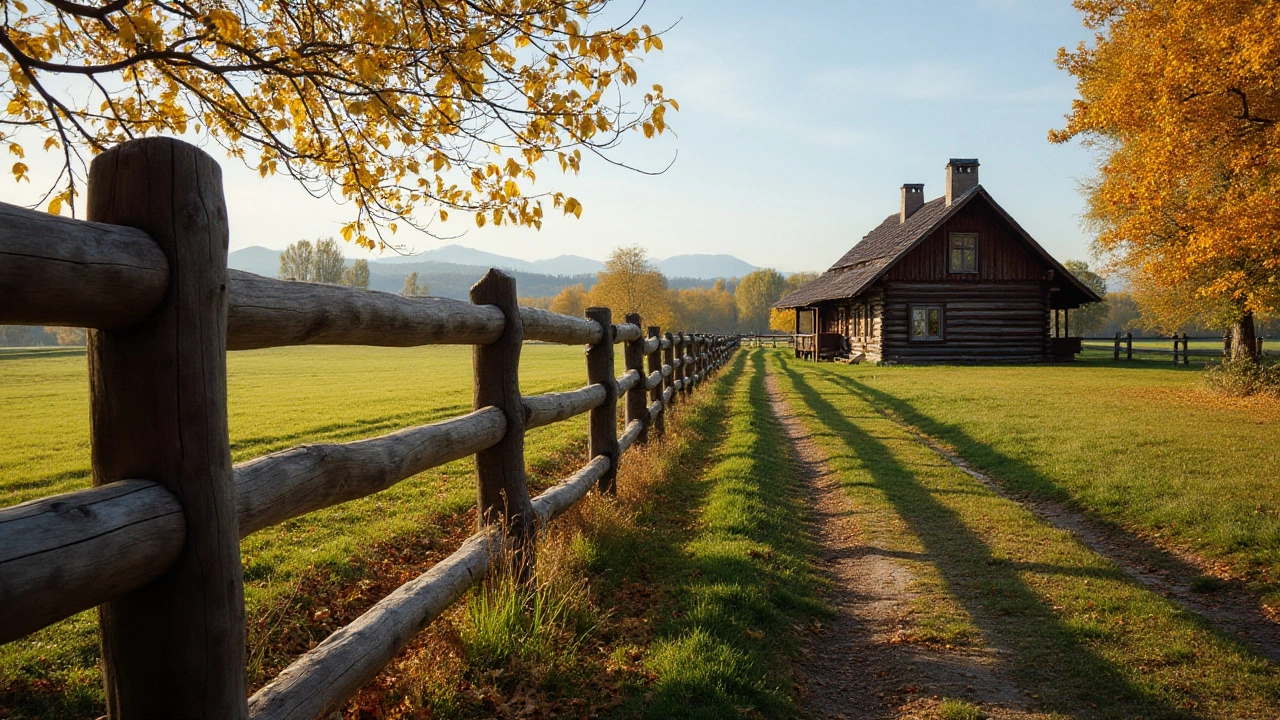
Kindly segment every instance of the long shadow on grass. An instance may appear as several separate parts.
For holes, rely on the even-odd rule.
[[[650,718],[738,718],[750,708],[766,717],[790,717],[798,714],[783,662],[794,641],[789,627],[802,618],[825,612],[817,598],[817,579],[811,563],[816,549],[804,531],[805,508],[788,461],[780,428],[769,409],[762,352],[751,352],[748,371],[740,360],[712,404],[720,422],[714,442],[703,447],[711,467],[681,480],[687,494],[679,499],[690,510],[698,508],[696,523],[662,551],[673,554],[665,568],[679,573],[666,617],[661,620],[647,663],[657,676],[651,694],[623,706],[621,715]]]
[[[982,631],[995,636],[991,644],[1011,648],[1013,672],[1034,686],[1052,689],[1042,701],[1054,710],[1072,717],[1144,717],[1181,718],[1193,716],[1175,708],[1130,683],[1114,666],[1083,644],[1077,634],[1058,619],[1047,604],[1020,578],[1021,568],[994,558],[990,547],[953,510],[936,498],[895,455],[889,446],[848,419],[783,358],[777,360],[799,396],[816,415],[818,420],[856,456],[908,528],[923,544],[927,555],[960,603]],[[1089,710],[1091,704],[1105,709],[1101,712]]]

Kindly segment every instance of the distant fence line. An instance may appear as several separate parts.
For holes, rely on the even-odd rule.
[[[1170,348],[1145,347],[1140,346],[1135,350],[1140,354],[1172,355],[1174,365],[1188,365],[1191,357],[1222,358],[1230,354],[1230,338],[1214,336],[1202,337],[1192,337],[1184,333],[1165,338],[1136,338],[1140,342],[1159,342],[1172,343]],[[1087,337],[1082,339],[1082,347],[1086,349],[1112,350],[1114,360],[1132,360],[1135,352],[1133,334],[1117,332],[1113,337]],[[1210,341],[1223,343],[1222,350],[1190,349],[1191,341]],[[1264,338],[1255,338],[1255,350],[1259,356],[1273,352],[1264,349]]]
[[[206,154],[180,141],[155,138],[127,142],[95,158],[90,169],[88,223],[0,204],[0,323],[88,327],[93,488],[0,508],[0,642],[11,641],[86,609],[99,605],[108,711],[112,718],[320,718],[372,679],[412,637],[478,582],[498,559],[526,577],[534,561],[538,530],[595,488],[613,495],[621,454],[664,432],[664,414],[731,357],[739,343],[735,337],[663,332],[632,313],[615,325],[607,308],[591,308],[584,319],[518,306],[515,280],[493,269],[471,290],[471,303],[437,298],[409,298],[342,287],[293,283],[226,269],[228,227],[219,166]],[[258,693],[246,699],[244,603],[240,539],[294,517],[376,493],[430,468],[475,455],[480,529],[450,556],[401,587],[298,659]],[[473,344],[474,412],[460,417],[354,442],[304,445],[232,466],[227,428],[226,351],[305,344],[398,346]],[[524,450],[525,431],[589,413],[589,463],[535,498],[528,495]],[[587,386],[573,391],[526,397],[519,390],[519,364],[523,340],[586,345]],[[614,344],[622,343],[626,373],[614,378]],[[618,403],[624,407],[624,431],[618,428]]]

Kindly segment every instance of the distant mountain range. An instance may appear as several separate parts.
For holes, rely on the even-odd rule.
[[[451,245],[410,256],[393,256],[370,260],[370,289],[399,292],[408,273],[418,272],[420,281],[427,282],[432,295],[466,299],[470,287],[491,266],[511,271],[516,279],[520,294],[527,297],[543,297],[556,294],[565,287],[580,283],[589,288],[595,283],[596,273],[605,267],[602,261],[569,254],[543,260],[527,261],[456,245]],[[658,261],[654,264],[678,287],[708,286],[717,278],[738,278],[759,268],[730,255],[685,254]],[[228,266],[268,277],[275,277],[279,271],[281,251],[257,246],[230,252]]]

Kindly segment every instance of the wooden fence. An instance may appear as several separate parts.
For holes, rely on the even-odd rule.
[[[1188,365],[1191,357],[1220,358],[1230,354],[1230,339],[1217,337],[1190,337],[1184,333],[1167,338],[1138,338],[1139,342],[1158,342],[1171,343],[1171,348],[1147,347],[1139,346],[1136,351],[1140,354],[1172,355],[1173,365]],[[1082,347],[1086,349],[1112,350],[1114,360],[1132,360],[1135,352],[1133,332],[1117,332],[1114,337],[1101,337],[1083,338]],[[1210,341],[1223,343],[1222,350],[1190,349],[1190,341]],[[1264,348],[1264,339],[1259,337],[1255,339],[1257,355],[1261,356],[1268,352]]]
[[[741,333],[737,335],[740,342],[749,347],[763,347],[767,346],[776,348],[780,344],[785,347],[794,347],[796,336],[792,334],[782,334],[776,333],[772,334],[760,333]]]
[[[335,286],[293,283],[227,270],[228,221],[218,164],[193,146],[167,139],[144,139],[123,144],[95,158],[90,169],[87,223],[0,204],[0,323],[88,327],[93,488],[0,509],[0,642],[6,642],[98,605],[108,710],[111,718],[316,718],[345,701],[378,673],[411,638],[480,580],[498,558],[527,575],[535,556],[537,530],[595,488],[613,494],[622,453],[664,431],[663,414],[731,357],[737,338],[645,330],[636,314],[615,325],[608,309],[592,308],[583,319],[518,306],[514,279],[492,270],[471,291],[471,303],[437,298],[408,298]],[[420,472],[474,454],[481,527],[457,551],[306,653],[251,698],[246,698],[244,606],[239,540],[258,530],[310,512],[376,493]],[[304,344],[384,345],[473,344],[474,411],[468,415],[350,443],[305,445],[232,466],[227,428],[226,351]],[[590,412],[590,462],[537,497],[528,497],[524,456],[525,431]],[[523,340],[586,345],[587,385],[579,390],[529,397],[519,394],[519,364]],[[614,378],[614,343],[622,343],[626,373]],[[625,429],[618,429],[618,404],[624,405]]]

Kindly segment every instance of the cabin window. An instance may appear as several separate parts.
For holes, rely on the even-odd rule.
[[[910,339],[915,340],[942,340],[942,305],[912,305],[911,312]]]
[[[953,273],[977,273],[977,245],[978,237],[977,233],[950,233],[949,271]]]

